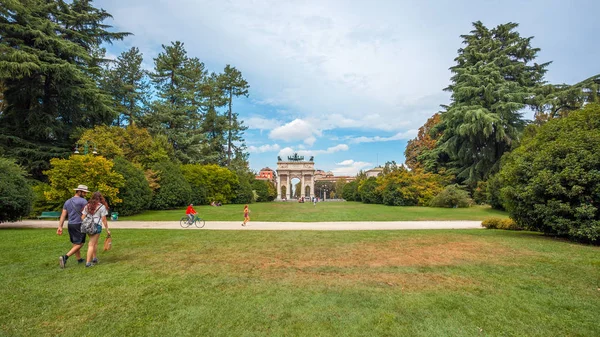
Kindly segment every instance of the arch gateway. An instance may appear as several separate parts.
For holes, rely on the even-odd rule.
[[[301,197],[311,198],[314,194],[314,175],[315,171],[314,166],[314,157],[310,156],[310,160],[306,161],[304,160],[304,156],[300,156],[296,153],[292,156],[287,156],[288,161],[283,161],[280,156],[278,156],[277,169],[277,200],[288,200],[293,199],[292,193],[291,182],[292,179],[296,178],[300,179],[301,185]],[[282,196],[282,186],[285,186],[285,195]]]

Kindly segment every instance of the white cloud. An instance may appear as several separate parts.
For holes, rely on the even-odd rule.
[[[298,155],[305,156],[314,156],[322,154],[331,154],[336,152],[345,151],[349,149],[348,145],[344,144],[339,144],[328,148],[324,150],[300,150],[289,147],[284,148],[279,151],[279,156],[284,157],[290,156],[294,154],[294,153],[298,153]]]
[[[173,0],[166,2],[155,0],[130,0],[126,1],[104,0],[103,7],[113,14],[116,28],[135,33],[124,42],[139,47],[149,61],[160,51],[160,45],[179,40],[184,42],[189,55],[198,57],[207,64],[218,65],[213,71],[220,71],[225,64],[231,64],[240,70],[251,85],[250,96],[255,104],[273,106],[295,111],[305,120],[316,118],[325,121],[327,128],[354,127],[391,131],[403,127],[418,127],[437,110],[438,105],[448,101],[448,95],[436,96],[447,84],[450,67],[460,45],[460,34],[465,33],[465,27],[452,23],[452,27],[436,26],[413,30],[424,23],[417,15],[397,21],[397,13],[430,12],[409,3],[390,3],[385,6],[374,6],[359,2],[309,0],[305,1],[257,1]],[[435,13],[443,6],[437,4]],[[424,110],[429,116],[421,116]]]
[[[311,136],[307,138],[303,142],[309,146],[311,146],[316,142],[316,138],[313,136]]]
[[[256,146],[248,146],[248,148],[247,149],[249,153],[255,153],[274,152],[280,150],[280,146],[278,144],[270,145],[266,144],[268,145]]]
[[[307,145],[312,146],[316,140],[316,136],[321,136],[321,131],[306,121],[301,119],[295,119],[293,121],[281,126],[275,128],[269,133],[269,138],[278,140],[289,141],[297,141],[301,140]]]
[[[336,163],[336,165],[344,166],[351,165],[355,162],[352,160],[345,160],[339,163]]]
[[[400,132],[393,136],[389,137],[381,137],[377,136],[373,137],[363,137],[365,136],[350,138],[348,139],[350,143],[354,144],[363,143],[380,142],[384,142],[398,140],[409,140],[414,138],[418,135],[418,130],[412,129],[405,132]]]
[[[349,160],[345,160],[335,165],[340,166],[335,168],[336,169],[331,170],[335,176],[353,176],[357,174],[361,170],[373,167],[373,163],[359,161]]]
[[[254,116],[249,118],[244,119],[244,124],[245,124],[251,129],[265,130],[269,130],[273,129],[277,127],[281,124],[280,122],[274,119],[269,119],[261,117]]]

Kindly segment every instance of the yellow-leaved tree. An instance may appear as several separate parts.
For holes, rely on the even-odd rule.
[[[118,196],[120,186],[124,186],[124,180],[123,176],[113,170],[113,162],[101,156],[87,155],[73,155],[67,159],[54,158],[50,160],[51,168],[43,173],[48,176],[51,189],[43,193],[49,201],[65,201],[74,195],[74,188],[81,184],[86,185],[91,192],[100,191],[110,204],[115,204],[123,202]]]

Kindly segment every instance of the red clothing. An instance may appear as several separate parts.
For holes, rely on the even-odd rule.
[[[193,214],[197,214],[197,213],[192,206],[188,206],[188,207],[186,211],[186,215]]]

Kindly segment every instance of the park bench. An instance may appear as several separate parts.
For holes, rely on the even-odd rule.
[[[58,211],[50,211],[46,212],[42,212],[42,214],[36,218],[39,218],[37,219],[50,218],[60,218],[62,212]]]

